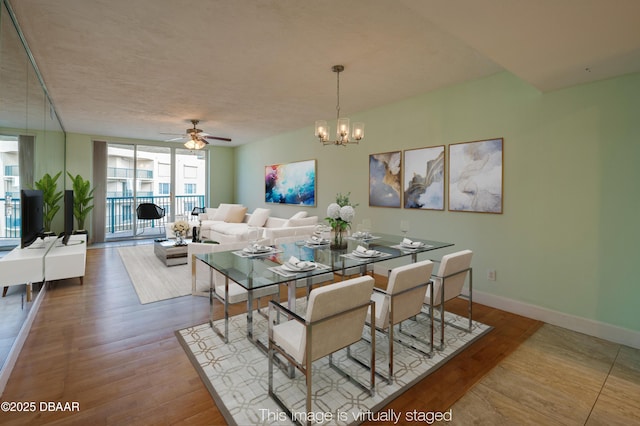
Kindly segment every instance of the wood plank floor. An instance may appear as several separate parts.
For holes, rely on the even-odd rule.
[[[174,335],[175,330],[206,322],[209,314],[208,298],[188,296],[144,305],[140,304],[115,247],[88,250],[86,276],[82,287],[77,280],[61,280],[49,289],[2,397],[2,401],[41,402],[79,403],[79,412],[52,412],[0,413],[0,421],[3,425],[42,424],[140,425],[157,424],[194,424],[223,425],[225,421]],[[388,407],[399,411],[420,410],[446,410],[468,392],[470,388],[513,352],[540,328],[540,322],[480,305],[474,305],[474,319],[496,327],[493,331],[391,403]],[[466,301],[449,305],[448,310],[464,310]]]

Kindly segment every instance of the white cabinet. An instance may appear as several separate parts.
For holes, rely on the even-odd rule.
[[[48,237],[43,240],[39,239],[34,242],[31,246],[24,248],[17,247],[0,259],[0,286],[5,288],[12,285],[16,285],[27,284],[27,301],[31,301],[31,284],[44,281],[45,277],[45,266],[44,261],[45,257],[52,245],[56,243],[56,237]]]
[[[66,246],[62,244],[62,240],[55,237],[48,237],[43,240],[38,240],[26,248],[16,248],[0,259],[0,287],[4,288],[3,295],[5,294],[7,286],[27,284],[27,301],[31,301],[31,287],[32,283],[79,277],[82,285],[86,266],[86,235],[72,235]]]
[[[45,256],[44,267],[44,280],[49,281],[79,277],[82,285],[86,266],[86,252],[87,248],[86,241],[86,235],[81,234],[79,235],[72,235],[66,245],[62,244],[61,239],[56,242]]]

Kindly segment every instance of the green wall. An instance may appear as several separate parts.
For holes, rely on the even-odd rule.
[[[288,218],[298,207],[264,204],[264,165],[317,158],[317,207],[308,210],[324,219],[326,206],[333,201],[337,192],[352,192],[351,200],[360,204],[356,209],[356,223],[368,217],[377,231],[399,233],[400,219],[410,220],[411,235],[456,243],[455,250],[470,248],[474,250],[474,290],[566,314],[640,332],[640,316],[636,312],[640,297],[640,287],[632,263],[640,258],[640,227],[636,219],[640,206],[640,168],[634,164],[640,157],[640,119],[640,73],[543,94],[507,72],[457,85],[362,113],[346,115],[366,123],[366,137],[360,144],[347,147],[323,146],[315,141],[312,126],[236,148],[236,200],[250,207],[269,207],[274,215]],[[422,211],[368,207],[368,155],[376,153],[486,139],[504,137],[504,213],[500,215],[439,211]],[[497,270],[497,280],[493,282],[486,279],[487,269]]]

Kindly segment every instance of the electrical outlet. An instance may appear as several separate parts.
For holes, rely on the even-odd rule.
[[[488,270],[487,271],[487,279],[490,281],[496,281],[496,270],[492,269]]]

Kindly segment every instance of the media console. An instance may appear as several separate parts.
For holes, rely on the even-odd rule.
[[[61,244],[61,240],[56,237],[47,237],[43,240],[38,240],[26,248],[17,247],[0,259],[0,285],[3,289],[3,297],[6,293],[8,286],[27,284],[27,301],[30,302],[32,298],[32,284],[61,279],[79,277],[82,285],[86,264],[86,235],[72,235],[67,246]]]

